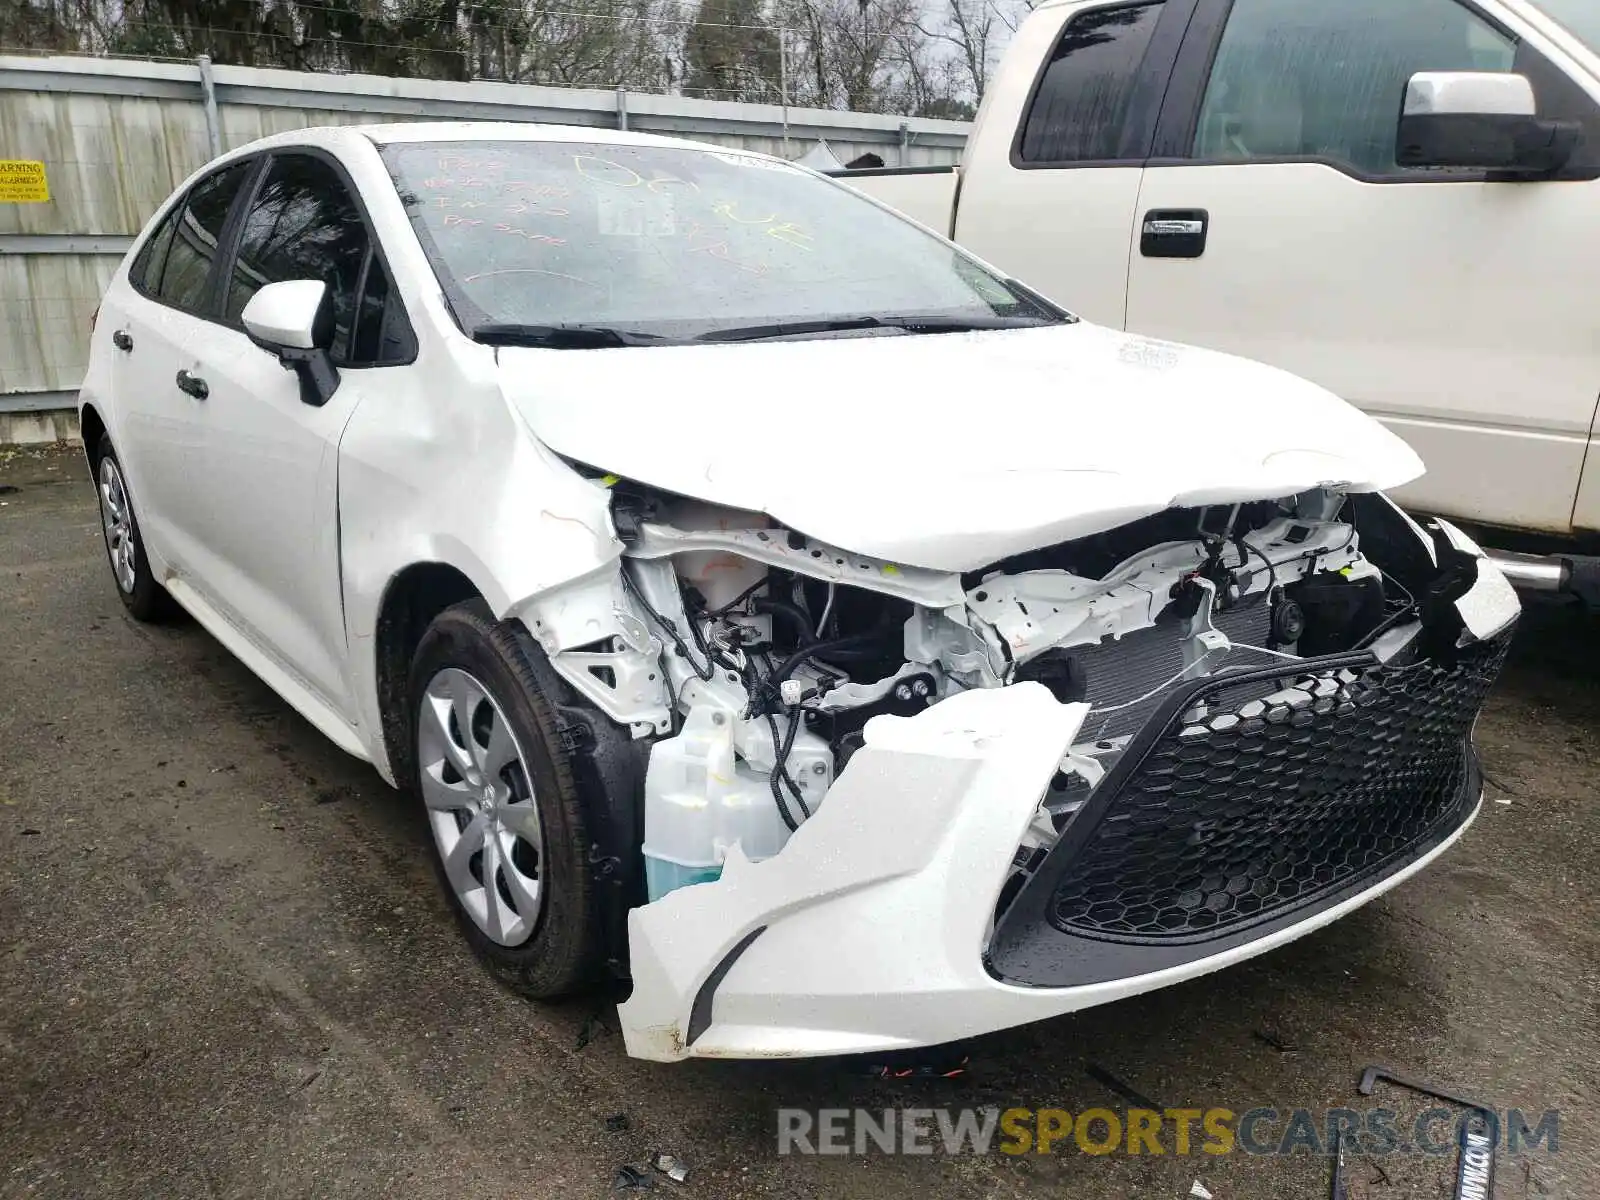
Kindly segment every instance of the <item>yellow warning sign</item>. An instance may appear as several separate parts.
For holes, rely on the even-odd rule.
[[[0,159],[0,204],[48,203],[50,199],[47,176],[44,163],[36,161]]]

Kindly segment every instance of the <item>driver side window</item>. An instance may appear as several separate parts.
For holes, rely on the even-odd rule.
[[[1334,159],[1364,176],[1415,178],[1420,172],[1395,164],[1398,120],[1407,83],[1417,71],[1513,71],[1517,43],[1455,0],[1342,0],[1314,5],[1303,0],[1235,0],[1216,55],[1197,126],[1193,157],[1206,162],[1276,161],[1298,158]]]
[[[246,214],[227,291],[226,319],[236,325],[247,303],[263,285],[289,280],[313,279],[325,282],[332,297],[335,335],[330,354],[337,365],[350,365],[358,315],[357,297],[371,241],[362,214],[337,171],[323,159],[301,153],[275,156]]]

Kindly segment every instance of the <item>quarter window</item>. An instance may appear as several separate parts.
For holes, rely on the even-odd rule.
[[[180,201],[168,214],[157,229],[145,243],[130,270],[130,279],[139,290],[153,296],[158,293],[162,276],[177,223],[183,212],[183,205]]]
[[[1220,43],[1199,117],[1193,156],[1206,161],[1278,160],[1307,157],[1339,161],[1364,174],[1412,176],[1417,172],[1396,165],[1398,121],[1408,80],[1418,71],[1512,71],[1517,44],[1455,0],[1340,0],[1336,3],[1308,3],[1304,0],[1236,0]]]
[[[253,165],[248,161],[234,164],[204,179],[193,188],[170,230],[162,230],[154,241],[165,239],[165,246],[153,246],[148,268],[159,275],[159,283],[147,276],[146,287],[157,300],[198,315],[204,315],[209,307],[212,272],[231,208]]]
[[[363,217],[338,172],[322,158],[294,154],[275,157],[244,220],[236,261],[229,281],[226,314],[229,321],[236,323],[251,298],[265,284],[290,280],[317,280],[326,284],[332,299],[335,337],[330,353],[336,364],[350,365],[357,318],[357,294],[371,243]]]
[[[1096,10],[1077,16],[1067,25],[1050,58],[1023,123],[1018,156],[1023,162],[1058,163],[1118,160],[1126,117],[1138,82],[1140,69],[1163,6],[1156,3]]]

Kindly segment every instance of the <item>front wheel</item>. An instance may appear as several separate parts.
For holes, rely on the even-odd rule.
[[[578,793],[551,706],[538,685],[530,659],[540,651],[517,626],[496,622],[481,600],[449,608],[434,621],[418,646],[410,678],[414,786],[423,801],[432,836],[436,873],[472,949],[497,977],[525,996],[550,999],[594,980],[601,955],[592,883],[587,866],[589,840]]]

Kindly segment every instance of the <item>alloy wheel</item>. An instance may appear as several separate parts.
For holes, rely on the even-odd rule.
[[[447,878],[464,910],[486,936],[502,946],[520,946],[534,933],[543,903],[543,832],[527,760],[499,704],[483,684],[464,670],[449,667],[436,673],[424,691],[418,719],[418,749],[422,795]]]
[[[123,593],[130,595],[135,591],[137,575],[137,547],[135,542],[132,512],[125,485],[116,458],[105,456],[100,463],[99,486],[100,506],[105,538],[116,582]]]

